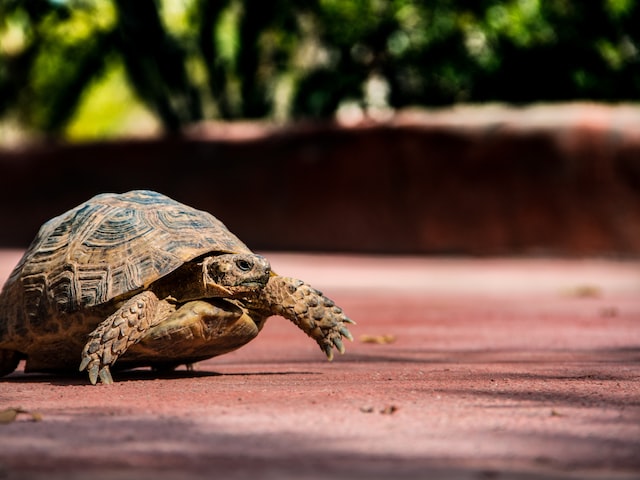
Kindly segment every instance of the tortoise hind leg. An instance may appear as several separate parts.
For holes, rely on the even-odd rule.
[[[19,352],[12,350],[0,349],[0,377],[7,375],[15,371],[22,356]]]

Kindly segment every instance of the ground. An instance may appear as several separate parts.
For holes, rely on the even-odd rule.
[[[0,381],[0,410],[19,407],[26,412],[0,425],[0,479],[186,479],[222,478],[313,479],[410,479],[417,478],[470,479],[640,479],[640,260],[387,257],[266,253],[279,273],[303,278],[337,301],[358,324],[352,328],[355,341],[346,345],[347,352],[329,364],[315,344],[284,319],[272,318],[258,339],[235,353],[197,364],[193,373],[182,370],[159,377],[146,370],[114,374],[115,385],[91,386],[85,377],[60,377],[16,372]],[[3,251],[0,255],[0,275],[3,282],[21,252]]]

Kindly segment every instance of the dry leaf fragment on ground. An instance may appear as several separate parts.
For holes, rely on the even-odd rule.
[[[42,420],[42,415],[38,412],[33,412],[19,408],[11,407],[0,411],[0,424],[8,424],[16,420],[19,414],[26,414],[31,416],[31,421],[38,421]]]
[[[395,413],[398,409],[399,408],[395,405],[386,405],[380,412],[381,414],[386,415],[390,415]]]
[[[390,415],[395,413],[398,409],[399,408],[395,405],[388,405],[383,408],[377,411],[381,414],[386,415]],[[363,413],[372,413],[376,411],[373,406],[370,405],[360,406],[360,411]]]
[[[602,290],[599,286],[595,285],[587,284],[582,285],[578,285],[572,288],[566,289],[564,293],[568,296],[572,297],[581,298],[598,298],[602,296]]]
[[[395,342],[396,336],[392,334],[374,335],[364,334],[359,337],[360,342],[364,343],[377,344],[389,344]]]

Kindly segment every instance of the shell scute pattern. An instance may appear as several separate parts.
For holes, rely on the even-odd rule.
[[[125,247],[140,238],[150,234],[154,228],[141,212],[129,208],[109,209],[101,213],[106,216],[99,222],[91,222],[87,224],[88,230],[86,236],[76,235],[78,244],[69,250],[75,255],[71,260],[90,262],[100,259],[106,255],[109,249]],[[95,260],[91,258],[78,258],[82,253],[90,253],[99,255]]]
[[[97,305],[144,287],[174,270],[187,261],[210,252],[249,252],[248,248],[217,219],[208,213],[188,207],[158,193],[145,191],[133,191],[123,195],[103,194],[94,197],[83,204],[47,222],[41,229],[21,264],[15,269],[9,282],[21,280],[25,290],[25,306],[29,317],[38,316],[43,289],[47,291],[47,296],[56,312],[70,312]]]

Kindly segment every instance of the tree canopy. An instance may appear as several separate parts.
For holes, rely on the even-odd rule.
[[[79,116],[97,124],[124,109],[136,109],[156,119],[165,131],[177,131],[185,125],[205,119],[273,118],[277,119],[328,118],[348,104],[372,113],[409,106],[442,106],[456,103],[497,101],[515,103],[585,99],[608,101],[635,101],[640,91],[640,5],[631,0],[595,0],[583,3],[564,0],[273,0],[268,2],[245,0],[0,0],[0,116],[31,130],[57,134],[67,133]]]

